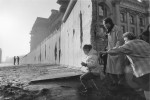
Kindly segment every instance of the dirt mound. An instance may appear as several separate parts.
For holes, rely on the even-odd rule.
[[[19,84],[15,85],[11,83],[6,84],[8,85],[1,85],[0,88],[0,100],[39,100],[40,97],[41,99],[41,97],[46,95],[49,90],[48,89],[36,90],[37,91],[33,90],[35,91],[29,90],[27,90],[23,88],[23,84]]]

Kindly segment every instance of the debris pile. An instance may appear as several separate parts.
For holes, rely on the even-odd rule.
[[[34,98],[35,98],[38,91],[32,91],[26,90],[23,88],[24,84],[20,84],[18,83],[16,84],[10,83],[3,85],[0,86],[0,97],[1,99],[0,100],[34,100]]]

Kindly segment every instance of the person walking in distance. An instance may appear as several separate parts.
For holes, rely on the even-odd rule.
[[[19,66],[19,61],[20,59],[18,55],[17,58],[17,62]]]
[[[14,66],[16,62],[16,56],[14,56]]]
[[[110,85],[114,87],[122,85],[121,83],[123,83],[122,81],[124,80],[124,76],[125,60],[125,55],[122,54],[114,56],[108,55],[107,59],[106,72],[107,76],[109,76],[112,82],[112,85]],[[106,29],[107,32],[106,32],[108,40],[108,43],[107,50],[114,48],[116,48],[124,44],[123,35],[123,33],[120,27],[116,25],[115,26],[111,18],[106,18],[103,20],[103,24]]]

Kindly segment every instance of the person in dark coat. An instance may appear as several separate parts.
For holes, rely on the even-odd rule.
[[[19,66],[19,61],[20,59],[18,55],[17,58],[17,62]]]
[[[150,31],[150,24],[149,24],[144,32],[139,36],[140,38],[141,39],[149,43],[150,43],[150,35],[149,37]]]
[[[16,56],[14,56],[14,66],[16,62]]]

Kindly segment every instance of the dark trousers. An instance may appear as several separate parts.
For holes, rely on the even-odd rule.
[[[132,80],[138,84],[140,88],[141,88],[145,91],[150,91],[150,73],[148,74],[146,74],[140,77],[138,77],[138,78],[133,75],[133,79]]]
[[[103,73],[106,74],[106,70],[107,60],[107,54],[101,54],[99,59],[99,63],[100,65],[103,64],[104,66]]]
[[[113,74],[107,73],[107,75],[111,80],[113,84],[122,84],[125,79],[125,75],[123,74]]]
[[[104,64],[104,74],[106,74],[106,70],[107,60],[107,54],[103,55],[102,57]]]
[[[94,79],[98,77],[99,76],[92,74],[94,73],[88,72],[80,76],[80,80],[85,89],[91,88],[89,86],[89,85],[88,81],[92,79]]]
[[[14,62],[14,66],[16,62],[16,61],[15,59]]]

